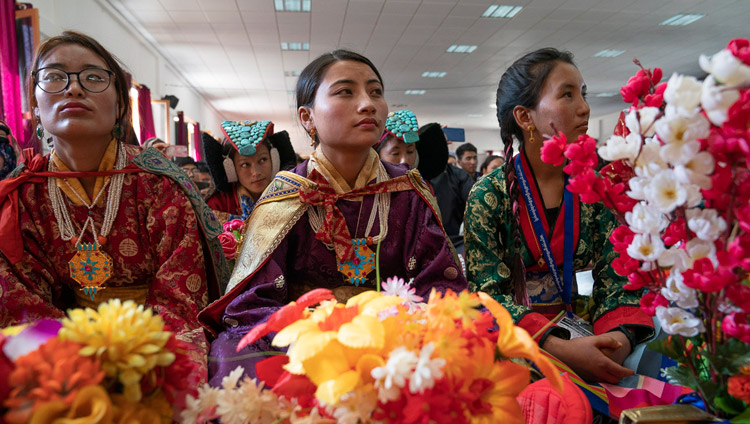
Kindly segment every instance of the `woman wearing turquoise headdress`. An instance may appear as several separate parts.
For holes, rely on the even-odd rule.
[[[207,204],[212,208],[219,219],[224,222],[234,219],[246,219],[254,208],[255,204],[276,173],[296,166],[295,154],[286,130],[273,134],[274,124],[270,121],[223,121],[222,130],[226,138],[223,144],[207,134],[203,134],[204,155],[217,190],[207,200]]]

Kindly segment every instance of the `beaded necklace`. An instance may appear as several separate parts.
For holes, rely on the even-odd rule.
[[[82,291],[93,299],[98,290],[103,290],[105,282],[110,278],[112,269],[112,258],[100,249],[106,243],[119,207],[121,193],[125,174],[115,174],[105,182],[90,204],[70,185],[66,179],[62,180],[88,210],[88,215],[77,236],[65,199],[54,177],[49,177],[48,188],[54,215],[60,229],[60,235],[63,240],[70,241],[76,246],[77,252],[69,261],[70,277],[81,285]],[[92,210],[104,193],[106,186],[110,185],[107,198],[104,218],[98,235],[94,223]],[[114,169],[121,169],[125,167],[126,157],[123,147],[119,145]],[[90,228],[94,243],[82,243],[83,238],[86,228]],[[49,161],[48,170],[53,171],[53,161]]]

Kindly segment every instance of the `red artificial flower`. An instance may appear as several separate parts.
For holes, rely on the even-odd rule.
[[[593,169],[589,168],[574,176],[569,179],[567,188],[572,193],[579,194],[581,199],[584,203],[595,203],[602,200],[601,192],[603,191],[603,182]]]
[[[746,403],[750,403],[750,375],[740,374],[732,376],[728,379],[728,393],[732,396]]]
[[[613,131],[613,135],[620,136],[624,138],[631,133],[630,132],[625,123],[625,112],[621,111],[619,118],[618,116],[618,121]]]
[[[683,217],[679,217],[666,228],[665,232],[662,237],[665,245],[667,247],[675,245],[679,242],[687,240],[687,227],[685,219]]]
[[[626,183],[619,183],[613,184],[613,180],[605,179],[603,181],[603,190],[607,194],[602,196],[603,198],[604,205],[610,209],[614,210],[618,214],[623,215],[627,212],[632,211],[633,207],[639,202],[626,194],[626,190],[628,186]]]
[[[225,232],[230,232],[237,231],[241,232],[244,226],[244,221],[239,219],[235,219],[227,222],[223,224],[223,228]]]
[[[683,281],[686,286],[708,293],[720,291],[728,285],[737,281],[737,276],[731,269],[720,265],[715,269],[713,264],[709,258],[702,258],[695,261],[692,268],[683,272]]]
[[[612,244],[615,251],[622,254],[627,251],[628,246],[631,244],[635,234],[629,227],[628,225],[623,224],[616,228],[610,235],[609,240]]]
[[[742,309],[746,313],[750,313],[750,288],[748,285],[741,283],[735,283],[728,286],[725,293],[726,297],[736,306]]]
[[[654,107],[661,108],[663,105],[663,96],[667,86],[667,82],[663,82],[655,86],[654,93],[646,95],[644,98],[644,105],[648,107]]]
[[[745,64],[745,65],[750,66],[750,41],[747,39],[738,38],[732,40],[728,43],[727,48],[732,54],[734,56]]]
[[[641,297],[641,308],[644,312],[650,316],[655,316],[657,307],[662,306],[667,307],[669,304],[668,300],[661,295],[659,292],[649,291]]]
[[[634,106],[638,105],[640,99],[651,93],[651,89],[661,80],[662,74],[662,70],[659,68],[654,68],[653,72],[648,70],[641,69],[632,77],[628,81],[626,85],[621,88],[620,92],[625,102],[630,103]]]
[[[614,270],[618,275],[623,276],[628,276],[634,272],[638,271],[640,265],[639,261],[632,258],[625,253],[621,253],[617,258],[612,261],[611,265]]]
[[[750,325],[748,325],[748,315],[746,314],[732,313],[732,314],[725,316],[721,325],[722,331],[727,335],[738,339],[746,343],[750,343]]]
[[[730,187],[733,180],[732,169],[728,164],[717,163],[715,167],[714,172],[711,178],[712,185],[711,189],[706,189],[700,190],[706,202],[706,207],[722,210],[728,209],[731,202],[731,192]]]
[[[218,239],[220,243],[227,260],[232,260],[235,258],[237,251],[237,242],[235,237],[233,233],[229,232],[224,232],[218,235]]]
[[[564,154],[567,144],[566,136],[561,131],[557,135],[544,141],[541,151],[541,158],[543,162],[557,166],[562,165],[565,159]]]
[[[598,163],[598,157],[596,149],[596,140],[589,136],[584,134],[571,144],[565,149],[564,156],[570,160],[569,164],[564,168],[564,172],[569,175],[576,175],[582,172],[586,169],[594,169]]]
[[[446,377],[435,382],[435,387],[425,390],[421,393],[413,394],[405,387],[402,391],[402,397],[406,399],[406,403],[401,413],[403,418],[401,422],[405,424],[456,423],[467,423],[460,400],[455,394],[454,387],[448,382]],[[489,382],[492,387],[495,382]]]
[[[745,133],[748,129],[748,122],[750,122],[750,89],[741,90],[741,97],[728,109],[727,114],[728,120],[724,123],[724,127],[730,127]],[[743,150],[743,152],[747,154],[747,144],[748,140],[744,138],[744,145],[740,139],[740,146]]]
[[[173,363],[166,367],[160,367],[154,370],[153,374],[153,380],[149,378],[144,378],[141,383],[142,393],[151,393],[161,387],[166,397],[170,404],[175,404],[184,410],[185,406],[185,400],[188,394],[197,399],[198,393],[197,388],[200,384],[201,380],[200,369],[199,365],[190,358],[189,352],[194,351],[195,347],[187,342],[179,340],[172,334],[165,346],[166,349],[175,354],[175,359]],[[171,331],[171,330],[165,327],[165,331]]]
[[[745,233],[735,238],[727,247],[727,252],[733,257],[737,264],[739,266],[746,270],[750,270],[750,233]]]
[[[629,290],[640,290],[650,285],[651,282],[654,281],[651,275],[645,271],[639,270],[635,272],[628,275],[628,283],[623,286],[624,289]]]

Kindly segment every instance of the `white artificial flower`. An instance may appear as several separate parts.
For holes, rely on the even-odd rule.
[[[236,388],[237,384],[242,377],[244,373],[244,369],[242,366],[238,366],[233,370],[231,371],[229,375],[225,376],[222,380],[221,385],[224,390],[231,390]]]
[[[677,246],[672,246],[664,251],[658,258],[658,265],[662,267],[669,267],[673,271],[682,272],[692,267],[692,261],[685,249],[680,248]]]
[[[681,308],[658,306],[656,309],[656,315],[659,320],[662,327],[667,334],[676,335],[680,335],[686,337],[694,337],[700,332],[705,331],[703,324],[700,319],[696,318],[693,314]]]
[[[635,235],[631,243],[627,249],[627,254],[634,259],[649,262],[656,261],[665,249],[662,239],[657,234],[635,234]]]
[[[719,264],[716,256],[716,247],[714,243],[697,238],[692,238],[686,245],[686,250],[690,259],[687,269],[692,268],[694,262],[702,258],[709,258],[716,267]]]
[[[631,133],[626,137],[612,135],[606,142],[598,148],[598,153],[604,160],[613,161],[624,159],[632,163],[634,163],[640,149],[642,142],[641,136],[637,133]]]
[[[375,368],[371,371],[371,375],[374,379],[383,381],[382,387],[388,390],[394,387],[402,388],[406,385],[406,381],[410,378],[413,370],[418,362],[418,358],[414,353],[402,346],[400,346],[392,351],[389,355],[389,359],[384,366]]]
[[[632,177],[628,182],[630,190],[626,192],[627,196],[633,199],[638,200],[645,200],[645,195],[644,190],[646,186],[650,183],[650,178],[642,177]]]
[[[661,157],[666,161],[672,164],[688,162],[690,154],[698,151],[700,146],[697,149],[688,143],[695,143],[699,139],[707,138],[710,133],[710,123],[702,114],[698,113],[688,116],[670,113],[671,108],[667,108],[667,114],[655,122],[656,132],[664,144],[660,152]]]
[[[655,234],[659,233],[666,228],[669,223],[665,216],[657,211],[653,208],[648,206],[645,202],[638,202],[633,208],[633,209],[625,214],[625,218],[628,225],[633,232],[644,234],[650,233]]]
[[[694,232],[699,239],[710,242],[715,241],[727,228],[726,221],[719,215],[715,209],[705,209],[693,208],[686,211],[686,217],[689,229]]]
[[[630,130],[631,134],[634,133],[639,134],[645,137],[651,137],[655,132],[654,123],[657,117],[661,112],[660,108],[652,107],[644,107],[642,108],[633,110],[626,115],[625,120],[626,127]]]
[[[702,87],[701,104],[709,120],[716,126],[721,126],[728,118],[728,110],[740,97],[739,91],[733,88],[717,86],[714,75],[709,75],[704,81]]]
[[[338,407],[333,411],[333,415],[336,419],[336,422],[340,424],[362,424],[370,422],[370,417],[377,405],[378,400],[376,392],[372,386],[362,386],[354,391],[346,394],[341,397],[338,403]]]
[[[713,75],[718,82],[733,87],[739,87],[750,83],[750,67],[746,65],[732,54],[730,50],[725,49],[713,55],[710,59],[706,55],[701,55],[699,61],[701,68],[706,72]]]
[[[222,391],[218,388],[209,386],[208,384],[203,384],[198,390],[197,398],[194,398],[192,395],[188,394],[185,401],[186,407],[180,414],[181,422],[185,424],[191,424],[207,422],[216,418],[215,414],[211,413],[217,404],[219,395]]]
[[[674,166],[674,171],[677,178],[682,184],[694,184],[703,189],[711,189],[711,174],[713,173],[715,164],[713,156],[708,152],[702,151],[697,153],[684,164],[678,164]]]
[[[659,212],[667,214],[671,213],[675,208],[684,204],[687,199],[688,194],[683,184],[680,183],[675,176],[674,171],[670,169],[665,169],[654,177],[649,185],[644,188],[644,193],[649,204]]]
[[[644,140],[640,155],[639,155],[634,168],[636,175],[640,177],[650,178],[654,176],[664,169],[668,168],[668,164],[662,159],[660,154],[661,144],[655,137],[649,137]]]
[[[422,393],[425,389],[434,388],[435,380],[443,377],[442,369],[446,363],[445,359],[441,358],[430,359],[434,351],[434,344],[431,342],[421,348],[419,359],[409,383],[409,389],[411,393]]]
[[[661,290],[662,295],[668,300],[672,301],[681,308],[688,309],[699,307],[696,291],[684,284],[681,272],[673,268],[666,280],[665,285]]]
[[[682,75],[675,73],[670,78],[664,93],[664,99],[668,105],[675,107],[688,114],[693,114],[700,103],[702,85],[695,77]]]
[[[387,279],[382,285],[384,295],[395,296],[403,298],[407,301],[413,303],[419,302],[423,301],[422,297],[415,294],[415,289],[413,286],[412,288],[413,278],[406,284],[403,279],[397,277],[393,277]]]

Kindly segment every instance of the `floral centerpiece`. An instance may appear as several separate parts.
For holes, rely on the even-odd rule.
[[[530,383],[529,361],[533,361],[559,391],[562,386],[561,377],[526,331],[513,325],[511,316],[501,305],[484,293],[433,292],[425,304],[403,280],[388,279],[382,292],[368,291],[351,298],[346,304],[337,303],[329,290],[315,289],[277,311],[266,322],[255,327],[239,343],[238,350],[274,331],[273,346],[288,349],[286,353],[270,357],[256,364],[257,379],[241,378],[243,371],[240,367],[223,380],[221,388],[201,387],[199,396],[187,399],[189,407],[182,415],[185,422],[204,422],[217,418],[226,423],[254,422],[263,423],[298,422],[386,423],[433,422],[468,423],[494,422],[523,423],[524,417],[515,397]]]
[[[0,420],[9,423],[45,423],[68,419],[64,422],[110,422],[171,423],[175,412],[184,408],[186,395],[198,393],[193,388],[198,382],[189,379],[196,374],[193,363],[188,356],[189,346],[175,338],[174,334],[166,330],[161,317],[131,301],[112,300],[101,304],[97,309],[72,309],[62,321],[42,320],[33,324],[3,330],[0,341]]]
[[[750,399],[750,283],[747,278],[750,265],[750,50],[748,39],[735,39],[724,49],[711,57],[701,56],[700,65],[709,75],[701,82],[690,76],[675,74],[666,82],[661,82],[662,70],[641,68],[621,90],[622,98],[632,106],[621,117],[614,134],[597,148],[595,139],[584,135],[570,144],[561,133],[546,141],[542,153],[543,160],[558,165],[568,162],[563,171],[570,175],[569,190],[579,193],[583,202],[602,201],[618,218],[621,224],[609,238],[620,256],[611,264],[619,274],[628,277],[628,289],[645,291],[640,304],[646,312],[657,317],[663,329],[670,337],[652,342],[650,347],[678,361],[679,365],[667,371],[671,379],[698,392],[709,411],[721,416],[749,415]],[[600,158],[610,163],[596,172]]]

